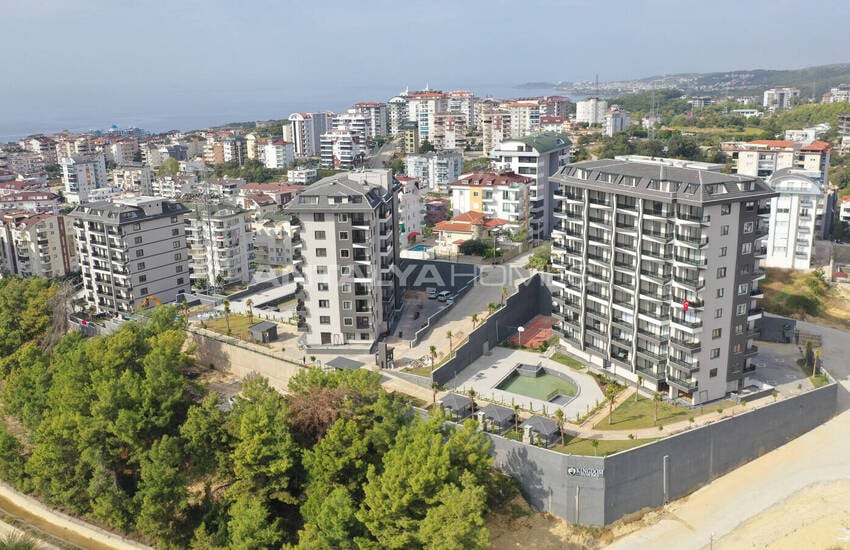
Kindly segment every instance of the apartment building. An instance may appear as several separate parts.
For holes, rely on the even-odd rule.
[[[42,161],[45,166],[56,165],[58,161],[56,143],[53,139],[45,136],[35,136],[19,142],[21,147],[26,150],[37,154],[41,157]]]
[[[607,101],[599,98],[595,97],[576,102],[576,122],[591,124],[603,124],[604,118],[608,111],[608,105]]]
[[[397,200],[399,185],[388,170],[366,170],[335,175],[321,180],[306,188],[287,208],[287,212],[298,217],[301,223],[300,256],[296,264],[299,285],[297,310],[301,318],[300,327],[304,332],[301,342],[307,349],[345,345],[369,352],[380,337],[388,333],[401,307],[401,296],[396,269],[398,262],[398,237]]]
[[[272,169],[281,169],[289,167],[295,160],[295,149],[293,143],[277,140],[263,145],[261,156],[265,167]]]
[[[395,176],[399,184],[398,209],[399,233],[402,244],[411,241],[423,233],[425,214],[425,188],[420,181],[414,178],[402,176]]]
[[[831,88],[829,92],[823,94],[822,101],[823,103],[827,103],[850,102],[850,85],[846,84],[840,84],[839,86]]]
[[[151,196],[155,196],[172,199],[176,198],[184,194],[191,193],[197,190],[198,183],[197,178],[194,174],[184,174],[175,176],[162,176],[155,179],[151,182]]]
[[[222,178],[211,178],[202,183],[203,187],[208,191],[211,196],[227,202],[235,202],[246,185],[246,180],[241,178],[235,178],[226,177]]]
[[[111,171],[113,187],[117,187],[125,191],[137,193],[148,196],[153,196],[152,175],[152,170],[147,166],[139,162],[119,165]]]
[[[405,158],[406,175],[417,179],[429,189],[446,191],[450,183],[458,180],[463,171],[463,154],[459,151],[451,150],[433,151],[428,153],[409,155]]]
[[[810,172],[819,172],[821,181],[828,181],[829,164],[831,149],[828,142],[820,141],[815,141],[806,145],[797,142],[786,140],[758,140],[749,142],[725,142],[721,144],[721,149],[731,160],[731,173],[767,178],[776,171],[785,168],[795,168]]]
[[[767,223],[768,235],[760,248],[765,257],[762,266],[788,269],[807,270],[812,267],[815,240],[828,239],[832,231],[836,196],[820,178],[820,173],[791,168],[783,168],[773,173],[767,180],[767,185],[779,195],[771,199],[768,206],[760,209],[759,214]]]
[[[332,130],[345,130],[357,137],[359,142],[365,145],[371,141],[372,137],[371,119],[369,115],[357,109],[353,108],[343,113],[339,113],[333,117],[331,126]]]
[[[463,176],[457,181],[450,184],[452,211],[457,214],[468,212],[480,213],[489,217],[501,219],[507,222],[504,228],[516,235],[523,234],[528,238],[532,238],[529,221],[531,217],[530,200],[530,192],[534,179],[510,172],[494,173],[474,172]]]
[[[112,202],[94,202],[77,206],[70,214],[73,221],[86,302],[97,311],[118,314],[129,314],[156,304],[173,302],[190,291],[190,284],[183,219],[188,210],[182,204],[155,197],[126,197]]]
[[[122,140],[106,145],[104,152],[107,158],[117,165],[124,165],[134,162],[136,155],[139,151],[139,146],[137,140]]]
[[[389,134],[395,136],[401,131],[402,124],[408,121],[408,103],[406,97],[402,96],[395,96],[388,101],[388,108]]]
[[[77,252],[74,240],[73,220],[65,216],[22,210],[10,210],[0,213],[0,272],[26,277],[33,276],[49,278],[66,276],[79,269]]]
[[[511,119],[510,115],[507,111],[495,110],[482,113],[481,119],[483,155],[490,156],[493,150],[503,141],[509,138],[511,130]]]
[[[553,278],[556,331],[565,347],[600,370],[696,405],[719,399],[747,385],[746,377],[754,368],[756,322],[763,315],[756,302],[763,295],[756,282],[765,276],[758,266],[758,243],[766,234],[759,215],[760,203],[777,195],[761,180],[754,177],[639,162],[607,159],[567,165],[551,179],[559,185],[557,198],[562,200],[553,237],[552,260],[558,274]]]
[[[17,174],[23,176],[33,176],[45,173],[45,165],[42,158],[38,153],[32,152],[15,152],[8,154],[6,160],[8,168]]]
[[[783,88],[774,88],[766,90],[763,94],[763,99],[762,106],[771,111],[786,109],[792,105],[792,100],[800,97],[800,89],[785,87]]]
[[[417,123],[420,143],[427,140],[433,144],[434,138],[432,132],[434,128],[434,115],[440,113],[446,112],[448,107],[448,100],[446,94],[440,91],[433,91],[426,88],[425,90],[407,93],[406,97],[408,104],[408,120]]]
[[[388,135],[388,117],[387,104],[382,102],[361,102],[354,105],[354,111],[359,115],[365,117],[368,122],[369,133],[368,138],[370,141],[375,138]]]
[[[256,273],[267,273],[277,276],[292,268],[295,248],[300,242],[300,225],[298,219],[289,214],[279,213],[266,215],[254,223],[252,232],[254,268]]]
[[[466,113],[455,113],[447,112],[434,115],[433,144],[436,150],[453,149],[465,149],[469,144],[468,130],[469,132],[468,119]]]
[[[251,265],[252,237],[252,217],[251,212],[229,203],[205,200],[186,204],[189,210],[185,218],[185,231],[189,262],[189,275],[192,285],[199,286],[211,285],[226,286],[233,284],[250,282],[252,274]]]
[[[401,134],[401,141],[403,145],[402,149],[405,154],[418,154],[420,146],[418,124],[415,122],[405,121],[401,123],[399,130],[399,134]]]
[[[366,153],[366,145],[363,139],[363,132],[344,126],[322,134],[321,139],[320,153],[321,157],[320,164],[323,168],[342,169],[350,169],[354,167],[360,156]]]
[[[620,110],[617,106],[613,107],[605,114],[603,126],[603,132],[607,137],[612,137],[617,133],[625,131],[631,124],[630,112]]]
[[[556,208],[554,193],[557,186],[548,179],[563,166],[569,163],[569,151],[571,143],[566,133],[556,132],[542,132],[537,134],[517,139],[504,141],[492,150],[489,154],[498,170],[509,170],[521,176],[531,177],[534,181],[529,190],[531,238],[536,239],[549,239],[554,222],[553,212]]]
[[[103,154],[81,154],[62,157],[59,162],[61,167],[66,200],[71,203],[81,204],[87,202],[91,191],[108,185],[106,166]]]
[[[324,112],[316,112],[314,113],[294,113],[289,116],[290,125],[289,129],[291,140],[294,144],[296,157],[308,157],[319,156],[321,149],[321,136],[328,130],[330,126],[328,114]]]
[[[449,218],[449,212],[450,202],[448,199],[440,198],[433,198],[425,201],[425,206],[424,223],[427,225],[434,225]]]
[[[511,121],[509,137],[515,139],[539,131],[541,114],[545,114],[545,106],[539,101],[535,99],[530,99],[503,103],[501,107],[508,112]]]
[[[57,214],[59,210],[59,196],[47,190],[38,190],[36,191],[25,191],[6,193],[0,194],[0,210],[26,210],[41,213]]]
[[[295,169],[292,169],[287,172],[287,179],[289,183],[296,184],[309,184],[317,180],[317,170],[313,168],[299,168]]]

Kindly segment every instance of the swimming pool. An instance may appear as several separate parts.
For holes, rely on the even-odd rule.
[[[573,399],[578,393],[578,388],[575,382],[569,377],[561,373],[540,367],[518,365],[496,388],[504,391],[553,403],[559,405],[564,405]]]
[[[432,246],[423,244],[420,244],[410,248],[409,250],[415,252],[423,252],[433,248]]]

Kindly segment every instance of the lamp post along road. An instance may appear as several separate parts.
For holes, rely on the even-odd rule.
[[[521,340],[522,334],[524,331],[525,330],[523,326],[519,326],[518,328],[517,326],[518,336],[518,343],[519,347],[522,347],[522,343]]]

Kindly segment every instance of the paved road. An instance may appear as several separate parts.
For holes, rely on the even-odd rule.
[[[839,391],[839,415],[828,422],[772,452],[729,473],[688,497],[668,505],[666,517],[656,524],[638,531],[615,542],[609,548],[626,550],[647,548],[683,549],[704,548],[712,545],[717,548],[734,548],[737,544],[732,540],[723,538],[749,519],[786,500],[797,492],[818,483],[850,480],[850,437],[850,371],[850,333],[799,321],[798,328],[823,335],[823,364],[841,384]]]
[[[395,140],[390,140],[378,149],[376,153],[368,157],[367,162],[367,168],[386,168],[385,163],[388,163],[392,157],[396,146]]]

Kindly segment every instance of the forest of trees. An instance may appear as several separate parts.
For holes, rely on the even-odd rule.
[[[490,542],[483,516],[508,484],[492,470],[487,440],[471,422],[454,429],[438,415],[422,419],[400,397],[382,390],[379,373],[363,370],[327,373],[306,369],[292,379],[285,398],[260,377],[248,378],[229,411],[217,394],[208,393],[185,375],[195,368],[190,351],[184,348],[183,320],[175,307],[160,307],[110,335],[88,339],[73,331],[50,347],[50,306],[58,285],[39,279],[0,279],[0,338],[3,420],[0,424],[0,477],[55,506],[164,548],[439,548],[454,549],[483,548]]]

